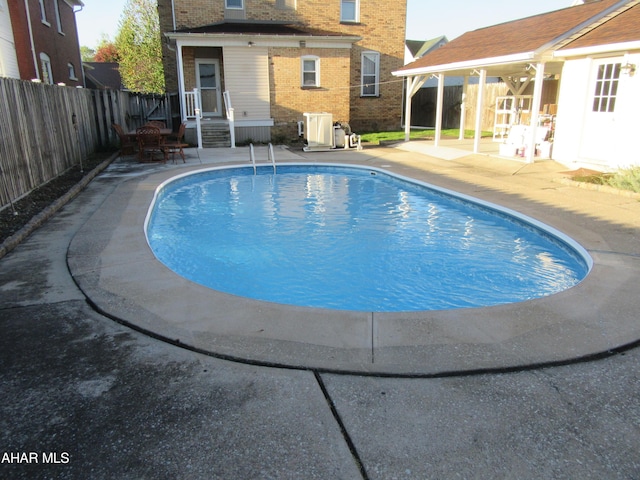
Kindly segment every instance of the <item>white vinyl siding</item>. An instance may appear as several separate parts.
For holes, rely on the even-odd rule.
[[[0,76],[15,78],[20,78],[14,41],[13,32],[8,10],[6,7],[6,0],[0,0]]]
[[[266,120],[271,118],[270,107],[269,73],[268,52],[266,48],[255,47],[251,48],[241,47],[224,47],[224,90],[229,91],[236,121],[241,122],[249,120]]]

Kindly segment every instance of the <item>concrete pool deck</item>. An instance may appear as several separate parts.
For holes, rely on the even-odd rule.
[[[384,169],[516,210],[560,230],[581,244],[593,258],[594,266],[587,278],[576,287],[549,297],[515,304],[477,309],[400,313],[345,312],[278,305],[215,292],[176,275],[157,261],[147,245],[142,226],[154,192],[160,183],[178,174],[213,166],[248,165],[247,149],[190,151],[189,163],[147,167],[146,174],[123,181],[72,239],[67,260],[73,278],[94,307],[103,314],[158,338],[199,352],[253,364],[324,371],[413,376],[434,376],[474,372],[503,371],[564,363],[606,355],[634,344],[640,337],[637,290],[640,283],[640,202],[633,198],[581,189],[559,182],[567,169],[549,160],[528,164],[482,155],[464,155],[451,160],[450,148],[446,160],[418,154],[419,142],[413,142],[408,150],[399,147],[317,153],[276,149],[277,163],[298,162],[354,164]],[[266,149],[258,151],[257,163],[266,163]]]

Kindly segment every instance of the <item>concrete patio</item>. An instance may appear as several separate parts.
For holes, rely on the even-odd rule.
[[[582,244],[594,259],[594,270],[581,285],[550,298],[509,306],[384,318],[346,319],[341,312],[326,331],[316,326],[335,313],[302,309],[279,309],[259,302],[231,299],[193,285],[156,265],[145,245],[140,223],[156,184],[177,173],[206,166],[248,164],[248,149],[189,151],[187,164],[145,165],[119,160],[94,180],[84,192],[0,262],[1,331],[0,372],[1,453],[35,452],[40,462],[0,462],[2,478],[635,478],[640,476],[637,451],[640,446],[638,280],[640,269],[640,202],[634,198],[578,188],[558,181],[567,169],[550,161],[527,164],[480,155],[430,157],[409,148],[378,148],[355,152],[306,153],[276,149],[277,162],[351,163],[389,170],[512,208],[561,230]],[[314,319],[315,329],[302,332],[292,324]],[[42,463],[49,451],[68,461]],[[258,162],[266,162],[266,152],[258,148]],[[361,325],[345,336],[344,325]]]

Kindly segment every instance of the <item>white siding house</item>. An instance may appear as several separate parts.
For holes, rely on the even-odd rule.
[[[20,78],[17,59],[13,32],[7,4],[7,0],[0,0],[0,76],[15,78]]]

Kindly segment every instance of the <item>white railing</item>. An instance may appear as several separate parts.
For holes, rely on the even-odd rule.
[[[273,166],[274,176],[276,173],[276,167],[275,156],[273,148],[273,146],[270,142],[268,145],[268,158],[270,159]]]
[[[183,97],[184,113],[185,119],[196,119],[199,115],[201,119],[201,107],[200,109],[201,102],[200,93],[196,87],[193,91],[188,92],[184,92]]]
[[[235,141],[235,117],[234,110],[231,103],[230,95],[229,91],[224,91],[223,94],[226,116],[229,123],[230,134],[231,148],[236,148]]]
[[[250,156],[250,160],[253,166],[254,175],[256,175],[257,172],[256,167],[255,153],[253,144],[251,143],[249,146]]]

